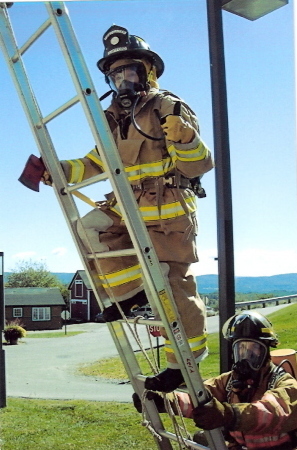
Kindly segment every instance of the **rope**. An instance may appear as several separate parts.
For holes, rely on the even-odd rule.
[[[192,440],[190,433],[187,431],[185,422],[176,396],[174,392],[167,394],[159,392],[158,393],[154,392],[155,395],[159,395],[164,401],[164,408],[171,420],[177,440],[177,443],[180,450],[187,449],[192,449],[191,445],[186,442],[186,440]],[[150,391],[144,390],[141,398],[142,410],[142,425],[146,427],[151,433],[154,437],[161,441],[162,437],[153,427],[151,423],[147,418],[145,401]],[[177,419],[181,420],[181,424],[179,424]],[[176,412],[172,409],[175,408]]]

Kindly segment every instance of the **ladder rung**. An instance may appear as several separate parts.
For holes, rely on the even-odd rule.
[[[125,249],[123,250],[119,250],[103,252],[88,254],[86,255],[88,259],[95,259],[110,258],[114,257],[125,256],[136,255],[136,253],[135,249]]]
[[[11,59],[13,63],[17,62],[22,54],[24,54],[27,49],[44,33],[51,24],[51,22],[50,18],[48,19],[47,19],[25,43],[23,46],[18,49],[18,53],[16,53]]]
[[[89,186],[96,183],[100,181],[105,181],[108,179],[108,175],[105,173],[101,173],[103,174],[99,174],[87,179],[75,184],[71,185],[69,185],[63,190],[62,195],[67,193],[67,191],[70,192]]]
[[[162,321],[151,319],[142,319],[144,318],[137,320],[137,324],[153,326],[162,326],[163,328],[163,324]],[[127,320],[122,320],[122,322],[126,322],[126,321],[132,324],[136,323],[134,318],[127,318]],[[141,317],[140,315],[139,317]]]
[[[161,430],[157,430],[157,432],[160,436],[167,437],[167,438],[176,442],[180,442],[179,441],[176,435],[172,433],[165,430],[159,429]],[[188,444],[191,448],[196,449],[204,450],[206,449],[208,450],[209,448],[197,443],[194,443],[194,442],[187,439],[184,439],[184,442]]]
[[[78,95],[77,95],[71,99],[60,107],[42,119],[42,123],[45,124],[47,123],[65,111],[71,107],[79,102],[80,100]],[[41,128],[43,124],[39,123],[35,125],[37,128]]]

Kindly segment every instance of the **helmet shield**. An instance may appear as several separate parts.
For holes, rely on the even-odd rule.
[[[232,347],[233,351],[234,364],[238,367],[242,365],[247,365],[254,371],[260,370],[266,360],[267,352],[267,346],[261,342],[256,340],[250,339],[239,339],[234,342]]]

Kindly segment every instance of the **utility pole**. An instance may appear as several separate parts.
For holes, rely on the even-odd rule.
[[[2,333],[4,329],[5,323],[5,315],[4,292],[4,253],[0,251],[0,408],[6,407],[6,387],[5,364],[5,353],[2,347]]]

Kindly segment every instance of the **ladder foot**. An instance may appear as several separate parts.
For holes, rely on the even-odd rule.
[[[125,316],[130,316],[130,311],[132,307],[137,305],[142,306],[146,305],[148,302],[144,289],[129,299],[123,300],[119,304]],[[115,303],[110,306],[104,309],[102,316],[106,322],[111,322],[116,321],[122,319],[122,314]]]
[[[182,373],[180,369],[175,369],[167,368],[161,372],[157,375],[152,377],[147,377],[144,385],[146,389],[153,391],[158,391],[162,392],[167,393],[171,392],[178,388],[184,381]]]

